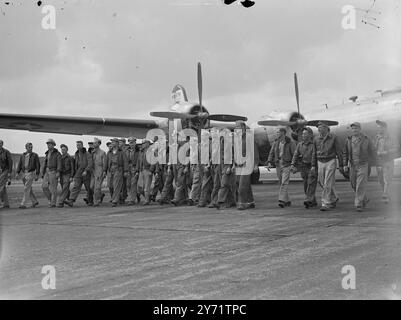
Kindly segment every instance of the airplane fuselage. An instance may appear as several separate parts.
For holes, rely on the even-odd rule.
[[[317,119],[328,119],[340,122],[338,126],[332,127],[332,131],[343,139],[350,135],[350,124],[357,122],[361,123],[362,131],[368,136],[373,139],[377,133],[377,129],[376,120],[385,121],[388,125],[388,129],[391,136],[396,138],[401,142],[401,92],[387,95],[389,96],[368,98],[363,100],[358,100],[354,102],[350,102],[335,106],[323,107],[321,112],[315,112],[310,116],[306,115],[308,119],[312,118]]]

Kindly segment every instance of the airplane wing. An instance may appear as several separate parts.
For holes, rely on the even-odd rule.
[[[36,132],[44,132],[64,134],[83,135],[90,135],[128,137],[126,136],[145,137],[148,130],[159,127],[158,121],[150,120],[140,120],[124,119],[93,117],[84,117],[37,115],[4,114],[0,114],[0,129],[25,130]]]

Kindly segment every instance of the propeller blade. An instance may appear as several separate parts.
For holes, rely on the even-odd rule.
[[[187,113],[173,112],[165,111],[167,112],[162,111],[160,112],[150,112],[150,115],[156,117],[166,118],[171,119],[192,119],[196,117],[196,115],[188,114]]]
[[[296,122],[285,121],[279,120],[263,120],[261,121],[257,121],[258,125],[267,126],[291,126],[296,124]]]
[[[297,105],[298,114],[300,114],[299,98],[299,94],[298,83],[297,75],[298,74],[294,73],[294,80],[295,90]]]
[[[247,117],[239,116],[235,115],[223,114],[212,114],[214,115],[209,115],[208,118],[210,120],[226,122],[234,122],[239,120],[246,121],[247,121]]]
[[[197,76],[198,84],[198,91],[199,103],[201,110],[201,112],[203,112],[202,99],[202,93],[203,89],[202,84],[202,75],[201,64],[202,63],[198,62]]]
[[[338,121],[326,120],[310,120],[312,121],[308,121],[307,120],[306,125],[311,126],[315,126],[317,127],[319,122],[323,122],[327,124],[329,126],[335,126],[339,124],[339,122]]]

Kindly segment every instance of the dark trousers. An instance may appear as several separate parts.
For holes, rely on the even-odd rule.
[[[73,182],[73,187],[71,191],[69,199],[75,201],[76,201],[77,198],[81,190],[82,186],[83,185],[84,185],[87,192],[87,199],[88,203],[93,203],[93,193],[91,192],[90,185],[90,176],[89,174],[84,177],[80,176],[76,177],[74,177]]]
[[[173,185],[174,177],[174,170],[171,170],[171,172],[169,174],[167,168],[165,171],[164,178],[165,176],[163,188],[161,194],[161,200],[164,201],[168,201],[168,202],[173,199],[174,195],[174,189]]]
[[[124,202],[127,198],[128,196],[127,181],[127,177],[123,177],[122,180],[122,188],[120,194],[120,202]]]
[[[88,202],[93,204],[94,194],[94,190],[91,184],[93,173],[87,175],[87,179],[89,179],[89,188],[86,188],[86,185],[85,187],[87,192],[86,198]]]
[[[107,185],[110,193],[110,197],[112,200],[113,194],[113,189],[112,176],[110,172],[108,172],[107,175]]]
[[[155,174],[153,187],[151,191],[151,196],[152,198],[153,196],[154,200],[159,192],[162,193],[164,185],[165,175],[164,177],[164,172],[165,171],[161,170],[156,174]]]
[[[216,164],[214,164],[213,163],[212,168],[213,188],[211,194],[211,204],[217,204],[218,202],[218,194],[220,189],[221,183],[221,174],[220,165]]]
[[[254,203],[254,199],[251,184],[251,175],[237,175],[238,189],[238,201],[239,205],[248,204]]]
[[[59,205],[63,205],[65,200],[69,198],[70,194],[70,181],[71,175],[70,173],[66,173],[66,174],[61,173],[60,175],[60,179],[61,191],[59,198]]]
[[[187,175],[184,171],[186,167],[186,166],[179,164],[176,167],[176,174],[175,178],[176,188],[173,200],[177,203],[181,203],[188,199],[187,177]]]
[[[211,196],[213,189],[213,171],[211,167],[207,168],[203,168],[203,172],[201,190],[200,198],[199,203],[201,205],[205,205],[211,202]]]
[[[236,177],[234,171],[232,170],[231,169],[229,174],[227,173],[227,169],[231,168],[231,165],[223,165],[220,167],[221,173],[221,177],[220,188],[218,194],[218,203],[221,204],[225,203],[227,206],[231,206],[235,205],[235,182]]]
[[[303,180],[304,189],[305,197],[305,201],[315,204],[316,202],[316,197],[315,197],[317,182],[317,174],[316,172],[312,172],[311,167],[311,165],[307,165],[303,164],[299,169],[301,176]]]
[[[112,168],[110,173],[111,175],[110,177],[113,191],[112,198],[112,202],[113,204],[117,204],[118,203],[120,199],[120,195],[122,190],[123,180],[123,172],[117,169],[113,168]]]

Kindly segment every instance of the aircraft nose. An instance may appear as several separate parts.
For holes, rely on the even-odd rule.
[[[208,113],[204,112],[199,112],[198,115],[198,117],[203,118],[207,118],[208,117]]]

